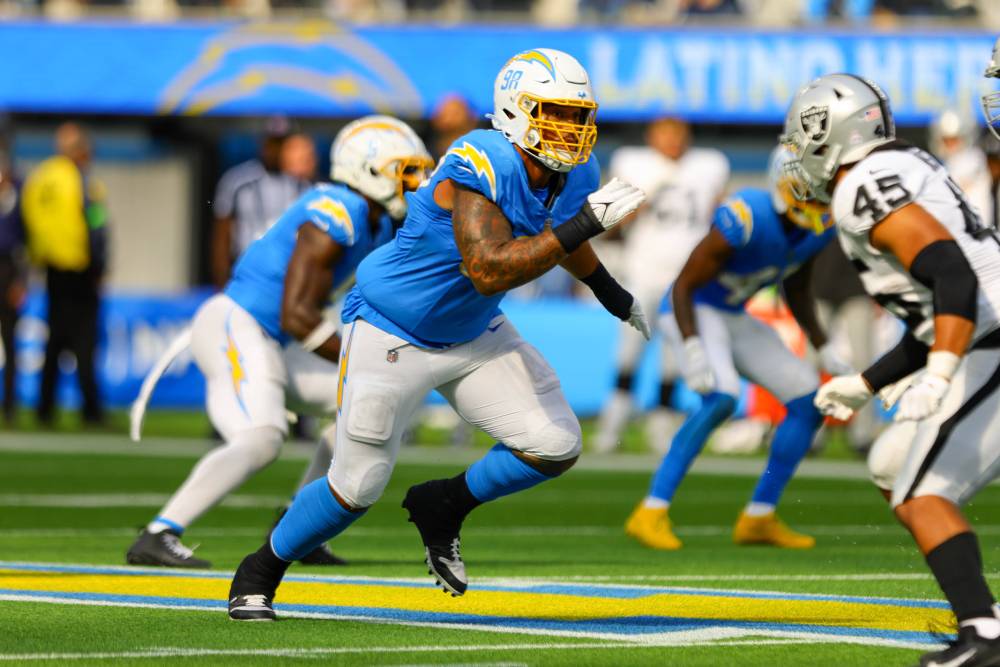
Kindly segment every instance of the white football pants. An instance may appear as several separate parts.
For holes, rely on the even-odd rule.
[[[819,387],[819,375],[813,365],[795,355],[782,341],[773,329],[745,312],[728,312],[703,304],[695,304],[696,325],[716,381],[716,391],[736,397],[740,392],[740,376],[762,387],[784,403],[811,393]],[[673,313],[669,312],[660,317],[660,327],[673,346],[682,369],[685,363],[683,341]]]
[[[972,349],[962,360],[938,411],[924,420],[916,421],[894,422],[877,439],[869,455],[869,466],[873,480],[880,488],[892,490],[891,506],[896,507],[910,498],[931,495],[943,497],[959,505],[963,504],[1000,473],[1000,349]]]
[[[299,414],[332,416],[336,410],[337,365],[306,351],[294,342],[283,348],[261,328],[253,317],[223,293],[209,299],[196,313],[192,326],[192,351],[195,361],[206,378],[206,403],[210,420],[227,442],[205,454],[148,528],[155,531],[166,527],[185,528],[253,475],[276,459],[288,431],[286,405]],[[329,427],[323,434],[312,463],[306,471],[303,483],[319,477],[328,468],[333,432]]]
[[[296,413],[318,416],[332,416],[336,409],[337,365],[305,350],[294,341],[283,347],[266,333],[251,315],[224,294],[218,294],[209,299],[196,313],[192,326],[192,353],[199,368],[206,377],[206,401],[208,414],[214,426],[227,441],[244,429],[266,426],[277,428],[284,434],[288,432],[286,408]]]
[[[535,348],[523,340],[512,324],[502,314],[492,321],[485,332],[472,341],[440,350],[417,347],[360,319],[352,323],[345,330],[341,359],[341,378],[338,389],[340,407],[333,461],[328,476],[333,489],[350,505],[357,508],[370,507],[382,494],[394,467],[403,431],[430,390],[437,389],[462,418],[510,448],[548,460],[565,460],[577,456],[582,448],[579,422],[566,401],[555,373]]]

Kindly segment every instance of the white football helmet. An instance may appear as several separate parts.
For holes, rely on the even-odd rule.
[[[946,158],[965,147],[972,145],[975,141],[978,128],[973,118],[955,109],[947,109],[936,117],[929,128],[929,144],[932,153],[940,158]],[[951,147],[945,142],[949,139],[959,139],[958,146]]]
[[[770,154],[768,169],[768,183],[774,210],[798,226],[820,234],[830,227],[832,220],[828,206],[812,200],[799,200],[795,195],[796,185],[792,182],[793,174],[786,166],[795,159],[787,147],[779,144]]]
[[[343,128],[337,135],[331,147],[330,155],[332,180],[342,182],[385,207],[390,216],[398,220],[405,217],[407,206],[404,193],[415,189],[425,180],[433,162],[423,142],[408,125],[390,116],[372,115],[355,120]]]
[[[789,108],[780,142],[788,147],[795,158],[787,163],[795,196],[802,200],[812,198],[823,203],[830,203],[829,184],[841,166],[859,161],[876,148],[895,140],[895,127],[888,99],[878,86],[869,80],[850,74],[830,74],[818,78],[799,91],[793,99]]]
[[[507,62],[497,76],[494,88],[494,112],[490,116],[494,128],[504,133],[508,140],[532,154],[546,167],[556,172],[566,172],[588,160],[597,136],[595,117],[597,107],[587,72],[575,58],[562,51],[542,48],[519,53]],[[559,118],[550,113],[552,106],[564,107]],[[572,119],[565,119],[565,107],[573,108]]]
[[[1000,91],[982,95],[982,107],[985,117],[987,126],[997,139],[1000,140]],[[988,78],[1000,78],[1000,38],[998,38],[993,49],[991,60],[983,75]]]

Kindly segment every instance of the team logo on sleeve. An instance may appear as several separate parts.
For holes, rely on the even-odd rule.
[[[477,176],[480,177],[485,176],[489,184],[491,197],[494,202],[496,199],[496,182],[494,170],[490,161],[486,153],[480,150],[468,142],[464,142],[462,147],[458,148],[451,148],[447,153],[455,155],[471,166]]]
[[[343,203],[326,196],[322,196],[310,202],[306,210],[318,212],[323,219],[312,219],[325,232],[329,230],[331,222],[345,231],[348,244],[352,244],[354,240],[354,228],[350,215]]]
[[[733,215],[742,228],[742,232],[744,243],[750,238],[753,228],[753,215],[751,209],[743,199],[737,198],[731,198],[724,205]]]

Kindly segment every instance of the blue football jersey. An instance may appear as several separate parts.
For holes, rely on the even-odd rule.
[[[331,288],[332,293],[347,286],[361,260],[376,247],[388,241],[392,234],[392,222],[386,215],[381,219],[376,234],[372,233],[368,220],[368,203],[362,196],[341,184],[320,184],[306,191],[262,237],[252,243],[236,263],[232,277],[223,292],[251,314],[270,335],[284,344],[290,337],[281,330],[280,317],[285,277],[301,224],[311,223],[329,235],[344,250],[334,270]]]
[[[515,237],[539,234],[549,220],[556,227],[577,214],[587,198],[599,185],[599,166],[595,157],[567,173],[560,189],[531,190],[523,161],[514,146],[497,130],[476,130],[456,140],[430,177],[416,192],[407,195],[408,216],[394,240],[369,255],[358,268],[356,286],[349,292],[341,315],[346,323],[361,318],[416,345],[437,348],[472,340],[481,334],[498,313],[503,294],[483,296],[461,270],[462,258],[454,237],[451,212],[438,207],[433,198],[435,187],[446,178],[495,202],[510,223]]]
[[[807,261],[821,251],[836,235],[833,227],[818,235],[809,230],[785,224],[782,218],[774,209],[770,194],[766,189],[744,188],[731,195],[715,210],[712,226],[719,231],[734,250],[719,276],[695,291],[693,301],[729,311],[743,311],[746,302],[760,289],[777,283],[793,273]],[[669,291],[661,307],[661,311],[670,312],[672,308]]]

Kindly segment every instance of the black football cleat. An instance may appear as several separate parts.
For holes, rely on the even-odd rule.
[[[920,658],[919,667],[1000,667],[1000,639],[986,639],[977,634],[974,627],[964,627],[959,630],[958,637],[942,650],[925,654]]]
[[[228,601],[229,617],[233,620],[246,621],[277,620],[272,605],[276,590],[280,583],[288,563],[278,560],[266,543],[261,549],[246,556],[241,562],[234,575],[229,592]]]
[[[277,620],[271,601],[265,594],[240,595],[230,598],[228,608],[229,619],[241,621],[273,621]]]
[[[185,546],[176,532],[169,530],[157,533],[152,533],[144,529],[126,553],[126,563],[134,565],[144,565],[200,569],[207,569],[212,566],[209,561],[194,557],[192,549]]]
[[[461,515],[453,509],[445,493],[445,480],[434,480],[410,487],[401,506],[409,511],[409,521],[415,524],[425,547],[425,561],[428,566],[428,573],[432,575],[445,592],[457,597],[463,595],[467,591],[468,581],[465,566],[460,553],[460,539],[459,534],[462,522]]]

